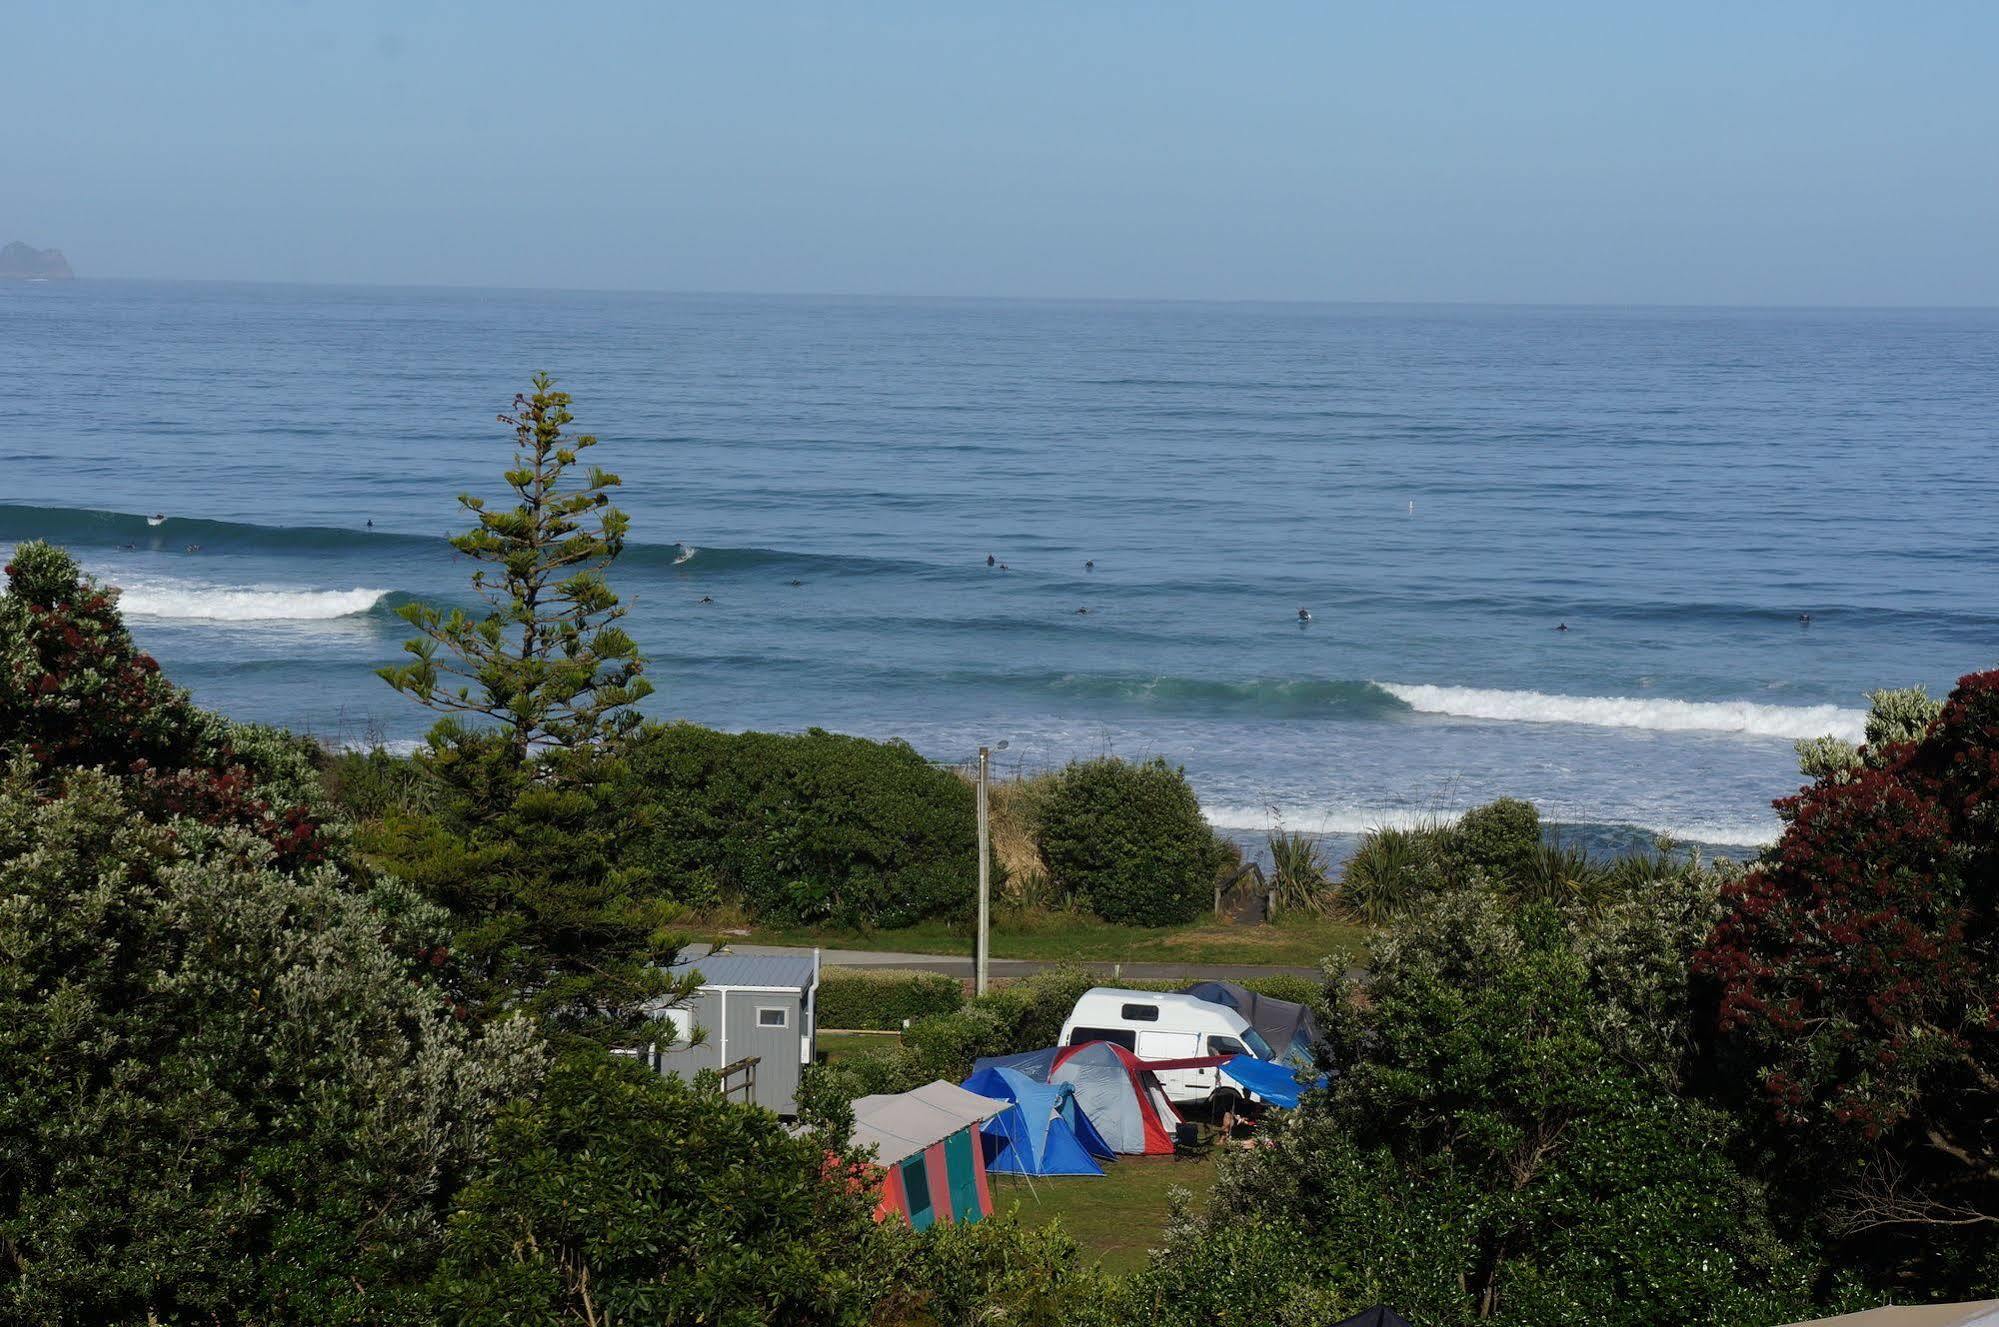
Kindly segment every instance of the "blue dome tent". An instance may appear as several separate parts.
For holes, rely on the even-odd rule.
[[[977,1069],[964,1085],[970,1091],[1015,1103],[1011,1108],[986,1123],[983,1132],[988,1172],[1034,1175],[1103,1175],[1099,1162],[1115,1156],[1077,1103],[1073,1085],[1040,1083],[1012,1068],[988,1067]]]

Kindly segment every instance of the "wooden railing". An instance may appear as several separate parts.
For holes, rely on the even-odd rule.
[[[742,1101],[748,1104],[755,1102],[756,1070],[761,1056],[750,1056],[722,1067],[719,1071],[721,1095],[726,1099],[733,1098],[740,1092]],[[740,1083],[732,1085],[732,1080],[740,1078]]]
[[[1217,879],[1214,890],[1214,912],[1217,917],[1225,915],[1225,905],[1237,894],[1246,878],[1253,878],[1258,892],[1266,897],[1266,912],[1268,912],[1271,892],[1259,862],[1252,861],[1246,863],[1230,877]]]

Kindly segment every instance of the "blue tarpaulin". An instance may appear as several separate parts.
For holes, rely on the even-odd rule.
[[[1265,1061],[1246,1055],[1238,1055],[1224,1062],[1220,1067],[1221,1072],[1270,1103],[1281,1107],[1296,1108],[1302,1091],[1311,1086],[1323,1086],[1325,1079],[1323,1075],[1314,1080],[1302,1080],[1290,1065]]]

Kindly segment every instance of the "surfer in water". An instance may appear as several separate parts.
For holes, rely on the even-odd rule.
[[[1301,624],[1310,622],[1314,619],[1309,609],[1304,607],[1299,607],[1297,615],[1297,619]]]
[[[191,543],[186,546],[184,551],[189,554],[198,554],[201,550],[201,545],[195,543]]]
[[[793,579],[788,583],[792,588],[800,587],[804,584],[801,579]]]
[[[989,553],[986,559],[986,564],[988,568],[992,568],[995,566],[996,562],[995,556]]]
[[[1554,630],[1558,632],[1565,632],[1569,631],[1569,628],[1565,622],[1559,623]]]
[[[704,605],[709,605],[715,603],[711,596],[703,595],[698,602]]]
[[[1084,564],[1086,572],[1094,572],[1094,560],[1086,560],[1085,564]]]
[[[1798,616],[1797,621],[1802,629],[1808,629],[1812,622],[1812,615],[1808,612],[1801,612]]]
[[[164,513],[156,513],[147,517],[147,524],[152,527],[156,527],[164,523],[167,518]]]

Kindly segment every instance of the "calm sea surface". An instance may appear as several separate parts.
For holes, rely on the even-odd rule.
[[[1950,681],[1999,662],[1999,312],[1491,308],[869,300],[273,287],[83,281],[0,287],[0,543],[50,537],[116,585],[141,642],[205,704],[345,740],[412,740],[429,717],[370,674],[398,654],[402,600],[466,601],[468,568],[446,544],[460,491],[496,496],[511,437],[493,418],[538,367],[556,373],[624,488],[636,543],[615,572],[660,688],[650,710],[727,727],[823,727],[906,740],[941,760],[1006,740],[1006,769],[1107,751],[1183,762],[1217,824],[1343,832],[1513,793],[1600,837],[1623,825],[1737,846],[1772,836],[1771,800],[1796,788],[1792,741],[1824,731],[1856,736],[1868,687]]]

